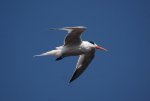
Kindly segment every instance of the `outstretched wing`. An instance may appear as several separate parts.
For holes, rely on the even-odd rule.
[[[81,40],[82,42],[81,37],[82,31],[83,33],[86,29],[86,27],[82,26],[77,26],[75,27],[71,27],[57,28],[51,28],[54,30],[63,30],[68,31],[68,33],[66,37],[65,36],[64,45],[67,46],[72,46],[81,44]]]
[[[82,32],[84,32],[86,28],[82,26],[77,26],[79,27],[68,27],[64,28],[69,30],[68,34],[65,39],[64,41],[64,45],[67,46],[77,45],[81,44],[81,40],[82,42],[81,37]]]
[[[91,62],[95,55],[95,49],[94,48],[92,49],[91,50],[89,53],[83,55],[79,55],[81,56],[79,57],[75,71],[70,81],[70,83],[80,76],[85,70],[87,67]]]

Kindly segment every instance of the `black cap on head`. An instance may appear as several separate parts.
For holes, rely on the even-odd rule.
[[[96,43],[92,41],[91,41],[87,41],[94,45]]]

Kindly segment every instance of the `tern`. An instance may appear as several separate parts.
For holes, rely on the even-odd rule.
[[[71,78],[69,82],[70,83],[79,77],[86,69],[93,59],[94,58],[96,49],[99,49],[103,51],[107,51],[107,49],[103,48],[103,47],[96,44],[95,42],[91,41],[82,41],[81,37],[82,33],[86,30],[86,27],[82,26],[74,26],[76,27],[71,27],[55,28],[50,28],[50,30],[63,30],[68,32],[68,33],[64,40],[64,45],[57,47],[56,48],[56,49],[43,53],[39,55],[34,55],[37,56],[47,56],[51,55],[56,56],[56,61],[63,59],[64,57],[73,56],[78,56],[79,54],[79,58],[74,72],[72,77]]]

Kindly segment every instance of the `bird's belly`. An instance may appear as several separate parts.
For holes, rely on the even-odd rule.
[[[78,48],[72,48],[68,49],[63,52],[63,56],[75,56],[79,55],[84,54],[86,53],[84,49]]]

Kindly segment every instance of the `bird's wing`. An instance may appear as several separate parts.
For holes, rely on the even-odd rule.
[[[69,29],[68,35],[66,37],[64,41],[64,45],[67,46],[77,45],[81,44],[81,40],[82,41],[80,37],[81,37],[82,32],[84,32],[86,28],[82,26],[77,26],[79,27],[68,27],[65,29]]]
[[[65,36],[64,45],[67,46],[72,46],[81,44],[81,40],[82,41],[80,37],[81,37],[82,31],[83,33],[86,29],[86,27],[82,26],[78,26],[74,27],[70,27],[58,28],[53,28],[51,29],[58,30],[63,30],[68,31],[68,33],[66,37]]]
[[[75,71],[70,81],[70,83],[81,75],[90,63],[94,57],[95,55],[95,50],[93,47],[93,50],[92,48],[90,52],[83,55],[79,55],[81,56],[79,57]]]

